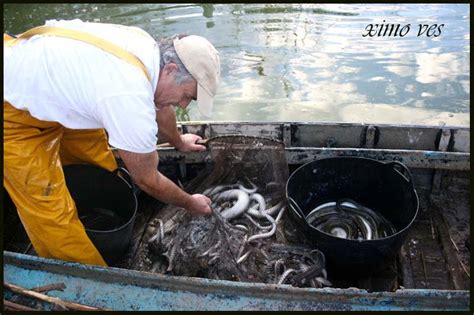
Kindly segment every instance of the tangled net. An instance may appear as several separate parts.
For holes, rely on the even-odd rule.
[[[332,285],[327,279],[324,254],[318,250],[306,246],[286,244],[285,240],[278,240],[283,224],[281,224],[286,208],[284,189],[288,175],[288,171],[283,144],[270,139],[238,136],[220,138],[212,142],[210,153],[214,162],[211,173],[207,177],[198,179],[200,186],[196,191],[208,195],[212,201],[212,215],[205,217],[194,217],[178,209],[172,219],[165,222],[159,218],[150,222],[149,232],[146,237],[149,250],[155,261],[152,268],[152,272],[165,272],[174,275],[200,277],[212,279],[283,284],[288,284],[300,287],[319,287]]]

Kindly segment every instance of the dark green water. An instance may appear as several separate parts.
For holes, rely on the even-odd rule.
[[[222,70],[221,83],[211,120],[216,121],[312,121],[389,123],[433,125],[441,124],[469,126],[470,122],[470,15],[469,4],[306,4],[4,4],[4,31],[18,33],[43,23],[48,19],[73,19],[138,26],[149,32],[156,38],[182,33],[197,34],[208,38],[221,53]],[[410,32],[404,37],[365,37],[367,24],[411,24]],[[438,37],[417,36],[419,24],[444,24]],[[190,105],[189,120],[202,120],[195,106]]]

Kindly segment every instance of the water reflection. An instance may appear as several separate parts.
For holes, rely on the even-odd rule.
[[[431,83],[435,83],[452,78],[453,75],[462,75],[464,69],[461,68],[460,58],[455,53],[442,53],[438,54],[428,53],[416,53],[415,56],[418,67],[416,75],[416,79],[418,82],[427,84]]]
[[[212,19],[214,10],[214,5],[209,3],[204,3],[206,4],[201,4],[201,6],[203,10],[203,16],[207,18],[206,22],[206,26],[207,28],[211,28],[214,27],[214,23]]]
[[[386,104],[372,104],[362,103],[350,105],[341,108],[340,113],[341,119],[344,121],[358,121],[368,123],[382,123],[395,124],[401,121],[408,121],[413,124],[441,126],[448,125],[460,125],[469,126],[470,118],[468,113],[455,113],[444,111],[433,111],[425,109],[422,101],[416,101],[416,103],[421,102],[422,104],[410,107]]]
[[[308,3],[248,4],[53,4],[4,4],[4,29],[16,33],[44,23],[44,19],[64,19],[79,18],[84,20],[131,25],[141,27],[157,38],[183,33],[198,34],[209,38],[220,52],[222,64],[221,75],[222,82],[215,103],[215,110],[210,120],[273,121],[310,121],[383,122],[410,124],[437,124],[441,121],[469,126],[470,88],[470,38],[469,27],[470,17],[468,4],[315,4]],[[383,19],[388,23],[412,24],[412,30],[405,38],[370,38],[361,36],[368,23],[382,23]],[[434,38],[416,37],[418,23],[446,23],[441,36]],[[204,119],[192,104],[188,115],[194,120]]]
[[[213,4],[205,3],[206,4],[201,4],[201,6],[203,9],[203,16],[207,18],[211,18],[213,15],[214,10],[214,6]]]

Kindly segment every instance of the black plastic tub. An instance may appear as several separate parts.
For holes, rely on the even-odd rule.
[[[93,165],[74,164],[63,167],[67,186],[76,204],[79,217],[85,228],[87,234],[107,263],[111,264],[122,257],[129,245],[132,235],[135,218],[138,205],[132,182],[128,173],[124,168],[119,168],[112,172]]]
[[[418,197],[412,181],[411,173],[405,165],[399,162],[390,162],[384,163],[373,159],[353,157],[337,157],[312,161],[300,167],[293,172],[287,181],[286,192],[291,216],[297,224],[299,233],[312,246],[323,251],[326,257],[326,265],[329,272],[350,275],[369,275],[381,269],[385,264],[396,256],[405,240],[409,229],[417,216],[419,205]],[[319,230],[307,223],[305,216],[316,207],[328,201],[339,200],[337,199],[349,198],[377,212],[391,222],[396,229],[396,233],[384,238],[365,240],[359,240],[337,237]]]

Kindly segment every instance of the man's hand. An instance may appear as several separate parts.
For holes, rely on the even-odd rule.
[[[190,214],[195,215],[207,215],[211,214],[211,209],[210,207],[211,201],[207,196],[200,194],[193,194],[191,197],[192,203],[186,208]]]
[[[201,151],[206,150],[206,147],[202,145],[196,144],[196,141],[203,139],[199,136],[194,134],[188,134],[180,135],[177,128],[175,112],[171,106],[167,106],[169,107],[164,107],[157,111],[157,121],[159,128],[159,137],[162,137],[178,150],[182,152]]]
[[[187,134],[180,135],[181,139],[180,143],[175,145],[176,149],[182,152],[201,151],[205,151],[206,149],[205,145],[196,144],[196,141],[201,140],[203,138],[199,136],[194,134],[188,133]]]
[[[192,215],[207,215],[211,213],[210,205],[211,201],[208,197],[201,194],[190,195],[181,189],[158,170],[158,165],[159,159],[156,151],[144,154],[131,152],[119,149],[118,151],[121,158],[124,162],[133,180],[144,192],[165,203],[172,204],[179,207],[184,208]]]

